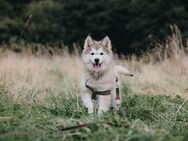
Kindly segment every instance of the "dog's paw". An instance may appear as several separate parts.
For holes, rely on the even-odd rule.
[[[88,110],[88,114],[91,115],[89,114],[94,114],[94,111],[92,110]]]
[[[94,112],[93,108],[87,108],[88,113],[89,115],[94,114]]]

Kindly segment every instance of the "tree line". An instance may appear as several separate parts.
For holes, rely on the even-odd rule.
[[[131,54],[133,53],[139,55],[151,48],[155,47],[155,42],[163,42],[171,32],[169,26],[174,24],[178,26],[182,32],[183,39],[186,39],[188,35],[188,5],[185,0],[170,0],[172,1],[164,0],[21,0],[17,1],[13,0],[0,0],[0,43],[8,43],[13,39],[26,41],[24,42],[33,43],[50,44],[52,45],[62,43],[71,47],[75,43],[82,46],[84,40],[89,33],[94,39],[99,40],[108,35],[112,41],[115,52],[126,54]]]

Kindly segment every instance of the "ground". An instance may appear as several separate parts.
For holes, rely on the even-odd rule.
[[[140,96],[133,94],[125,84],[122,89],[123,97],[122,111],[124,111],[124,115],[112,110],[108,113],[101,116],[93,115],[92,117],[87,114],[78,97],[76,95],[72,94],[68,97],[63,96],[63,94],[55,97],[51,96],[46,97],[43,103],[29,104],[25,104],[18,102],[14,102],[11,98],[7,96],[7,91],[1,86],[0,93],[0,140],[13,141],[23,141],[27,140],[38,141],[50,141],[57,140],[55,141],[84,140],[107,140],[105,141],[114,140],[118,141],[121,140],[126,140],[135,141],[139,140],[148,141],[153,140],[160,141],[186,141],[188,137],[188,102],[180,97],[178,96],[173,97],[171,96],[154,96],[144,95]],[[112,123],[114,125],[102,124],[94,124],[90,126],[68,131],[62,131],[63,128],[92,121],[94,122],[103,121]]]
[[[128,68],[134,75],[134,77],[121,76],[122,86],[121,88],[123,100],[121,112],[117,112],[112,110],[100,116],[95,114],[92,116],[88,115],[80,100],[79,91],[79,82],[81,71],[80,55],[76,54],[75,55],[64,52],[61,54],[52,56],[38,55],[34,55],[27,53],[19,54],[8,51],[0,54],[0,141],[62,141],[89,140],[98,141],[102,140],[111,141],[154,141],[186,141],[188,138],[188,104],[187,100],[188,90],[187,84],[188,80],[188,56],[183,52],[175,47],[171,49],[177,52],[171,52],[171,56],[167,57],[159,52],[156,53],[162,55],[155,57],[154,53],[139,59],[133,56],[127,60],[123,56],[120,60],[114,54],[115,64],[122,65]],[[64,131],[65,128],[91,122],[95,123],[83,128]],[[96,123],[101,121],[106,123]]]

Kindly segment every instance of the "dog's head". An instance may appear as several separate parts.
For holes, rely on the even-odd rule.
[[[89,71],[96,72],[102,72],[106,70],[112,61],[113,56],[111,48],[111,42],[109,38],[107,37],[106,37],[102,40],[101,41],[97,41],[93,40],[90,36],[88,36],[85,41],[84,45],[84,49],[82,53],[82,59],[84,63],[84,65]]]

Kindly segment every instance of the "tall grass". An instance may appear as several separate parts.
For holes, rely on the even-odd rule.
[[[54,56],[51,58],[44,57],[26,56],[24,55],[20,56],[16,54],[10,53],[6,56],[1,57],[0,62],[0,78],[1,82],[0,82],[2,86],[6,87],[12,97],[16,100],[21,100],[27,102],[31,102],[36,101],[40,102],[42,100],[47,96],[52,95],[56,96],[62,93],[67,94],[70,90],[70,92],[78,86],[78,82],[80,73],[79,59],[76,57],[72,57],[66,53],[62,56]]]
[[[78,91],[81,69],[80,55],[78,52],[74,54],[69,54],[69,52],[65,50],[63,51],[58,50],[58,54],[48,56],[44,51],[39,51],[38,55],[30,53],[31,48],[27,47],[23,52],[19,53],[15,53],[8,50],[4,51],[3,52],[0,57],[0,75],[1,85],[5,86],[14,100],[20,100],[28,102],[39,101],[43,100],[47,95],[52,95],[56,96],[64,92],[65,94],[69,91]],[[121,64],[126,67],[135,74],[135,77],[133,78],[122,76],[123,83],[126,83],[135,94],[168,95],[180,95],[187,98],[188,92],[188,88],[187,84],[188,80],[188,57],[185,52],[181,40],[180,33],[176,27],[172,36],[170,36],[166,42],[162,44],[158,43],[156,48],[141,58],[137,59],[133,56],[127,60],[122,58],[115,57],[116,64]],[[14,43],[13,46],[17,46]]]
[[[164,43],[155,45],[159,47],[139,59],[133,56],[128,59],[124,57],[119,58],[115,56],[115,63],[120,64],[126,67],[136,75],[132,78],[125,76],[120,76],[123,84],[122,90],[123,98],[122,110],[127,114],[122,115],[112,110],[112,111],[99,117],[95,115],[90,119],[81,103],[79,95],[79,81],[82,71],[79,53],[69,54],[68,51],[62,51],[58,50],[55,54],[46,55],[45,51],[40,51],[34,54],[32,52],[32,47],[28,47],[21,52],[17,53],[5,49],[1,50],[0,61],[0,140],[91,140],[145,140],[186,140],[188,135],[187,133],[188,129],[187,121],[188,117],[188,105],[187,101],[188,91],[188,57],[182,44],[179,31],[175,29],[174,34]],[[79,129],[66,132],[62,132],[62,128],[69,126],[85,123],[86,122],[104,120],[112,123],[116,126],[102,125],[95,124],[86,128]]]
[[[130,86],[135,93],[141,94],[164,95],[173,95],[171,96],[180,95],[187,98],[188,94],[188,88],[187,84],[188,80],[188,56],[186,51],[188,47],[183,47],[183,44],[181,38],[181,34],[179,30],[176,26],[172,26],[173,33],[172,36],[169,36],[165,43],[156,43],[156,47],[140,59],[138,61],[133,58],[132,57],[128,63],[130,64],[130,68],[135,72],[136,76],[128,82]]]

